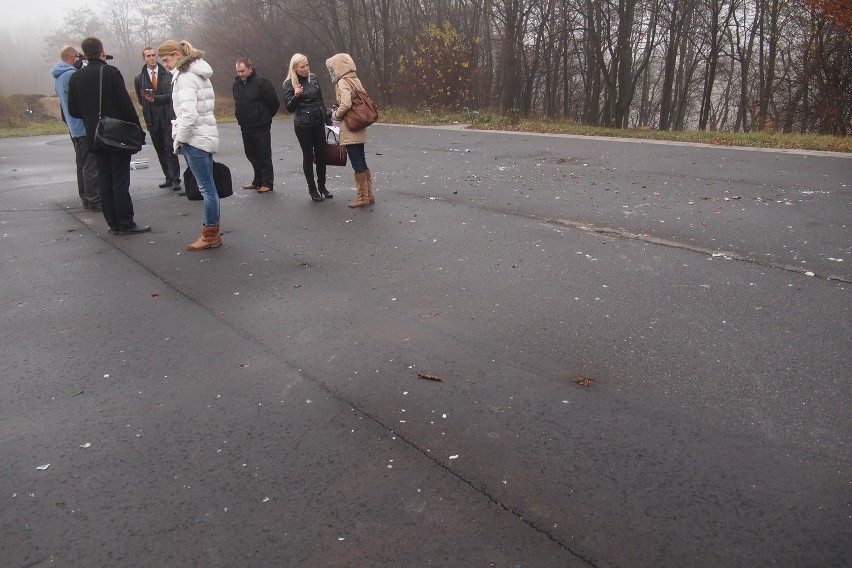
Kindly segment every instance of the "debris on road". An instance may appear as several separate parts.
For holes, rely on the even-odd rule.
[[[578,379],[575,381],[578,385],[585,386],[589,386],[593,383],[592,379],[585,377],[581,375],[578,375]]]
[[[51,464],[50,463],[46,464],[37,466],[36,470],[47,470],[50,466]]]
[[[439,382],[443,382],[443,378],[436,375],[429,374],[425,373],[418,373],[417,378],[435,381]]]

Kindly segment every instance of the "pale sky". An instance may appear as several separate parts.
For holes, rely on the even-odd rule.
[[[36,23],[40,22],[54,26],[59,23],[64,15],[65,9],[83,6],[94,7],[98,3],[84,1],[76,2],[69,0],[37,0],[24,4],[10,0],[0,0],[2,8],[3,17],[0,21],[0,26]]]

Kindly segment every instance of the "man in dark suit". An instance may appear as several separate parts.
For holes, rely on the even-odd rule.
[[[181,190],[180,167],[177,155],[173,152],[172,121],[176,117],[172,105],[172,96],[171,73],[157,62],[157,51],[150,47],[145,47],[142,52],[145,65],[142,70],[134,79],[134,86],[137,99],[142,108],[145,123],[166,180],[158,186],[162,188],[170,187],[176,191]]]
[[[82,119],[85,125],[87,141],[98,162],[98,177],[103,213],[112,234],[133,234],[151,231],[150,227],[135,224],[133,206],[129,190],[131,153],[125,151],[106,149],[95,144],[94,137],[98,124],[100,114],[139,125],[139,120],[119,69],[106,64],[107,55],[99,38],[87,37],[80,44],[88,65],[73,74],[69,82],[68,99],[69,115]]]

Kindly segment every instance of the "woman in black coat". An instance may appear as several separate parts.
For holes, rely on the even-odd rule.
[[[291,59],[288,78],[283,85],[285,107],[289,112],[294,113],[294,129],[303,154],[303,168],[310,196],[315,202],[334,197],[326,188],[326,169],[325,156],[327,112],[324,105],[322,93],[316,77],[310,70],[307,57],[297,52]],[[314,179],[314,160],[316,164],[316,183]]]

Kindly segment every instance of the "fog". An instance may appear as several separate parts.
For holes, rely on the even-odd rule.
[[[7,56],[0,60],[0,95],[21,94],[39,94],[54,95],[53,80],[50,74],[50,69],[58,60],[58,53],[48,53],[45,37],[57,29],[67,9],[76,6],[91,6],[89,2],[72,2],[68,0],[42,0],[17,6],[13,9],[4,10],[0,25],[0,42]]]
[[[0,23],[0,45],[4,45],[7,56],[0,59],[0,95],[21,94],[40,94],[49,95],[54,94],[53,80],[50,74],[50,69],[58,59],[58,53],[48,55],[44,38],[55,28],[56,23],[48,19]]]

